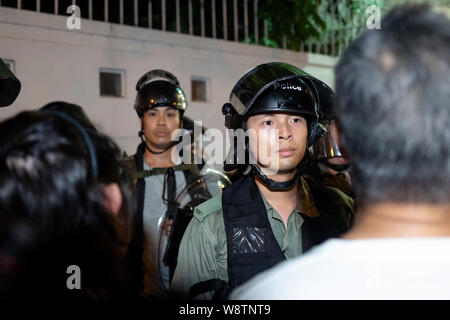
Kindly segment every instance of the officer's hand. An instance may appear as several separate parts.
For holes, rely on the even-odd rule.
[[[163,228],[163,232],[168,236],[170,235],[171,228],[173,223],[173,219],[165,219],[164,222],[161,227]]]

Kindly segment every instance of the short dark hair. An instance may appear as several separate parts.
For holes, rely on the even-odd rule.
[[[336,68],[336,101],[342,141],[349,153],[353,164],[353,179],[358,194],[365,203],[394,202],[423,203],[448,203],[450,185],[450,21],[443,15],[434,13],[428,5],[406,5],[393,8],[381,22],[381,30],[368,30],[352,43],[342,56]]]
[[[31,243],[27,244],[28,254],[19,258],[20,273],[13,285],[9,282],[19,297],[36,294],[40,297],[57,297],[89,296],[88,292],[95,293],[96,298],[107,298],[126,293],[124,282],[127,274],[125,266],[116,255],[119,247],[127,245],[104,205],[103,184],[118,183],[123,197],[123,206],[120,214],[126,225],[131,224],[131,192],[128,178],[120,162],[120,151],[112,140],[98,132],[87,130],[91,142],[94,147],[98,169],[97,175],[92,175],[91,155],[79,128],[53,112],[33,112],[27,111],[0,123],[0,220],[9,219],[23,222],[28,228]],[[78,265],[82,272],[82,290],[68,290],[66,286],[66,268],[73,264]],[[122,273],[122,278],[115,276],[118,272]]]
[[[97,132],[97,130],[94,125],[91,121],[87,116],[81,106],[63,101],[54,101],[49,103],[48,103],[39,109],[39,110],[44,112],[49,111],[61,112],[66,114],[77,121],[87,129]]]

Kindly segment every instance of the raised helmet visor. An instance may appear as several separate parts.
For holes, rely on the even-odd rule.
[[[299,78],[299,75],[307,76],[308,74],[302,70],[286,63],[278,62],[273,62],[260,65],[247,72],[236,84],[232,90],[230,96],[230,102],[238,114],[242,116],[246,114],[261,94],[271,87],[282,90],[281,84],[286,88],[288,85],[290,79],[294,80]],[[293,86],[299,86],[296,82]],[[278,83],[280,85],[275,88]]]

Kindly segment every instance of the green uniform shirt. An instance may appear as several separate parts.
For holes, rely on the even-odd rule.
[[[201,204],[194,209],[194,216],[187,228],[180,245],[177,267],[172,281],[171,290],[178,294],[183,293],[187,295],[191,286],[199,282],[211,279],[220,279],[228,282],[227,263],[227,251],[226,236],[222,211],[221,194]],[[296,208],[289,216],[286,228],[279,214],[266,200],[261,193],[266,208],[270,224],[275,237],[287,259],[302,255],[301,228],[303,220],[299,212],[312,217],[319,215],[308,186],[302,178],[299,187],[299,200]],[[202,299],[212,299],[213,291],[198,297]]]

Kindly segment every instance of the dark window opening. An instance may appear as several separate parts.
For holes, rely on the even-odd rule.
[[[208,99],[207,94],[207,80],[201,79],[192,79],[191,82],[191,91],[192,101],[198,101],[207,102]]]
[[[104,96],[123,97],[124,70],[114,69],[100,69],[100,96]]]

